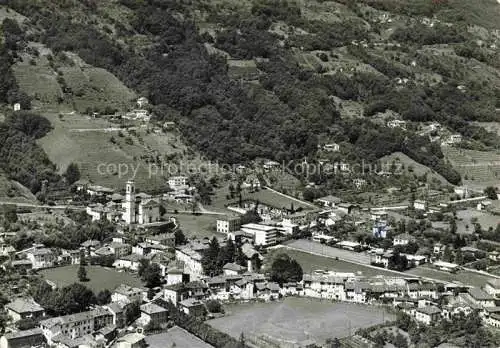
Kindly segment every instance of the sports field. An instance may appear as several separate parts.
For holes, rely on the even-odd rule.
[[[393,316],[384,312],[381,308],[377,308],[361,305],[342,303],[335,303],[323,300],[304,298],[295,298],[289,297],[280,302],[264,303],[241,304],[226,306],[225,310],[228,315],[224,317],[208,321],[212,326],[237,338],[243,333],[247,340],[259,347],[291,346],[296,343],[309,339],[313,339],[318,343],[323,343],[327,338],[334,337],[340,338],[348,336],[360,328],[372,326],[387,320],[392,320]],[[265,344],[271,342],[276,345]]]
[[[114,269],[97,266],[86,266],[87,275],[90,281],[85,282],[79,282],[92,289],[95,293],[105,289],[113,290],[121,284],[124,284],[136,287],[142,287],[142,282],[137,276],[124,272],[119,272]],[[53,282],[59,287],[63,287],[78,282],[77,275],[78,265],[70,265],[68,266],[46,269],[39,272],[44,276],[44,278]]]

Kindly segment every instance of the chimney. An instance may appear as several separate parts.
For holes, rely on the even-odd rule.
[[[247,262],[247,268],[248,272],[253,272],[252,260],[250,259],[248,259]]]

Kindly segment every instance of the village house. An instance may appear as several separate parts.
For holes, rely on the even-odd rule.
[[[385,252],[382,250],[377,250],[371,257],[371,261],[372,263],[377,265],[381,265],[385,268],[388,268],[389,263],[390,259],[394,256],[393,252],[389,251]]]
[[[168,310],[154,303],[148,303],[140,306],[141,315],[139,319],[143,325],[150,325],[154,327],[159,327],[167,323],[168,317]]]
[[[349,281],[345,283],[345,297],[346,301],[350,302],[359,303],[367,303],[367,293],[371,290],[371,286],[368,282],[358,281]]]
[[[437,299],[439,296],[436,285],[432,283],[409,283],[407,287],[408,295],[409,297],[414,299],[425,298]]]
[[[126,317],[125,312],[126,308],[129,304],[129,302],[122,302],[112,301],[112,302],[102,307],[106,308],[111,314],[112,316],[112,325],[113,325],[117,328],[123,328],[126,324]]]
[[[339,152],[340,150],[340,145],[336,143],[330,143],[328,144],[324,144],[323,146],[323,150],[330,152]]]
[[[173,233],[164,233],[158,235],[148,236],[145,238],[145,242],[150,244],[151,245],[161,245],[172,248],[175,247],[175,234]]]
[[[406,129],[406,121],[395,119],[396,120],[391,120],[387,122],[387,127],[392,128],[397,128]]]
[[[468,289],[467,294],[472,303],[482,308],[490,307],[494,307],[496,306],[495,302],[495,298],[491,295],[487,293],[479,288],[475,287],[473,287]]]
[[[62,250],[62,251],[61,255],[57,258],[60,263],[73,265],[78,264],[80,264],[80,257],[82,253],[82,251],[78,249],[74,250]]]
[[[460,267],[460,266],[454,263],[447,262],[443,261],[435,261],[433,264],[434,266],[440,270],[450,272],[456,272]]]
[[[394,237],[393,244],[394,246],[398,245],[402,245],[403,246],[407,245],[415,239],[407,233],[402,233],[404,234],[400,234]]]
[[[218,233],[222,233],[227,234],[239,230],[241,224],[240,220],[241,221],[239,217],[227,217],[223,219],[217,219],[216,224],[216,230]]]
[[[132,247],[128,244],[119,242],[111,242],[109,245],[110,250],[111,250],[116,258],[118,258],[129,255],[132,251]]]
[[[486,307],[481,313],[482,319],[485,324],[492,327],[496,328],[500,328],[500,307]]]
[[[180,310],[184,312],[186,314],[196,317],[201,317],[205,315],[206,311],[205,305],[200,301],[193,298],[189,298],[187,299],[179,302],[179,306]]]
[[[498,278],[491,278],[493,279],[488,279],[487,282],[484,287],[484,291],[488,294],[494,297],[499,298],[500,298],[500,279]]]
[[[280,294],[280,288],[278,284],[274,282],[260,282],[255,284],[256,296],[257,298],[265,301],[269,301],[276,300],[279,298]]]
[[[173,176],[168,179],[168,184],[171,189],[175,191],[185,190],[189,188],[188,183],[187,185],[188,179],[186,176]]]
[[[117,339],[114,348],[141,348],[146,347],[145,335],[139,333],[133,332],[135,333],[130,333],[123,336]]]
[[[321,197],[316,199],[315,202],[316,203],[326,208],[335,208],[337,204],[341,202],[341,199],[335,196],[331,195],[326,195],[328,196]]]
[[[189,244],[184,246],[180,246],[176,248],[175,253],[175,258],[184,264],[184,272],[190,275],[191,280],[195,280],[200,278],[204,275],[202,264],[201,262],[202,258],[202,253],[198,251],[193,250],[193,249]]]
[[[48,248],[35,248],[26,252],[27,259],[31,262],[33,269],[40,269],[54,267],[55,263],[57,259],[56,255]]]
[[[18,321],[24,319],[30,318],[35,319],[39,319],[45,315],[45,311],[43,307],[42,307],[31,298],[16,298],[11,302],[5,305],[6,310],[8,315],[12,318],[13,321]]]
[[[111,300],[114,302],[132,303],[133,302],[142,302],[144,295],[144,289],[132,287],[128,285],[121,284],[114,290],[111,296]]]
[[[427,210],[427,202],[424,200],[420,200],[418,199],[413,202],[413,207],[415,210],[419,210],[423,211]]]
[[[113,319],[111,313],[106,309],[98,308],[93,310],[79,313],[42,320],[40,326],[46,339],[49,344],[53,344],[53,338],[59,335],[63,335],[73,339],[92,333],[97,330],[111,324]]]
[[[180,283],[166,286],[164,289],[164,300],[169,301],[176,306],[182,301],[188,299],[194,299],[199,300],[206,299],[209,295],[208,290],[208,286],[204,282],[198,281],[192,281],[188,283]]]
[[[116,259],[113,264],[113,267],[120,269],[128,269],[134,271],[138,271],[141,262],[145,257],[135,254],[131,254],[129,255],[123,256]]]
[[[338,300],[345,300],[346,297],[344,288],[345,278],[333,275],[303,274],[303,287],[304,295],[312,297],[329,299]]]
[[[109,188],[98,185],[88,185],[87,188],[87,194],[93,197],[94,196],[99,196],[97,197],[112,195],[114,192],[114,190]]]
[[[420,307],[416,308],[415,313],[415,319],[418,321],[427,325],[430,325],[437,322],[441,319],[441,311],[438,307],[434,306],[427,306],[425,307]]]
[[[235,263],[228,263],[224,265],[223,268],[224,275],[237,275],[245,273],[247,271],[247,267],[244,267]]]
[[[46,344],[46,340],[42,330],[39,328],[33,328],[35,329],[17,331],[5,333],[0,339],[0,348],[10,348],[33,347],[44,347]]]

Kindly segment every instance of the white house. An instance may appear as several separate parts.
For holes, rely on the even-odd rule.
[[[224,275],[237,275],[245,273],[247,270],[247,268],[242,266],[235,263],[228,263],[224,265],[223,268]]]
[[[413,208],[416,210],[420,210],[425,211],[427,208],[427,202],[424,200],[415,200],[413,204]]]
[[[188,178],[185,176],[172,176],[174,177],[170,177],[168,180],[169,187],[176,191],[179,190],[187,189],[188,187],[187,182]]]
[[[341,202],[341,199],[337,197],[332,195],[327,195],[329,196],[322,197],[315,200],[315,202],[327,208],[335,208],[337,204]]]
[[[7,314],[11,317],[13,321],[18,321],[22,319],[30,318],[35,319],[39,319],[45,315],[45,311],[43,307],[42,307],[31,298],[16,298],[11,302],[5,305],[5,309],[7,310]]]
[[[132,303],[133,302],[142,302],[143,298],[143,289],[137,288],[132,287],[124,284],[119,285],[113,292],[110,299],[114,302]]]
[[[195,280],[200,278],[204,275],[201,261],[202,259],[202,255],[200,252],[193,250],[188,244],[187,246],[183,246],[176,248],[175,254],[176,260],[180,261],[184,263],[184,272],[190,275],[191,280]]]
[[[216,230],[218,233],[222,233],[227,234],[231,232],[234,232],[238,230],[240,226],[240,218],[238,217],[226,217],[228,218],[221,219],[217,219],[216,224]]]
[[[405,233],[401,234],[400,234],[394,237],[393,244],[394,246],[399,245],[407,245],[414,239],[409,234]]]
[[[112,314],[106,309],[98,308],[93,310],[74,314],[47,319],[40,322],[40,326],[47,341],[51,345],[53,344],[53,340],[56,336],[63,335],[71,339],[75,339],[94,332],[99,329],[112,324]]]
[[[415,313],[415,319],[420,322],[424,324],[429,325],[436,322],[440,320],[441,316],[441,311],[438,307],[434,306],[425,306],[427,307],[422,307],[416,308]]]
[[[303,274],[303,287],[304,295],[307,296],[341,301],[346,299],[344,286],[345,278],[333,275],[307,274]]]
[[[168,310],[154,303],[148,303],[140,306],[141,315],[139,321],[144,325],[151,325],[154,327],[159,327],[167,323],[168,319]]]
[[[488,280],[484,287],[485,292],[492,296],[497,297],[497,298],[500,297],[500,279],[496,278],[493,278]]]
[[[46,248],[35,248],[25,253],[27,254],[27,260],[31,261],[33,269],[38,269],[49,268],[54,266],[57,259],[54,253],[50,249]]]
[[[325,144],[323,147],[324,150],[327,151],[332,152],[336,152],[340,151],[340,145],[336,143],[328,143],[330,144]]]

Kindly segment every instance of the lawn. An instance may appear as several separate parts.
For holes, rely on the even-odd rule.
[[[487,281],[491,279],[491,277],[474,272],[466,271],[460,271],[455,274],[450,273],[431,268],[427,266],[420,266],[407,271],[406,273],[417,276],[423,277],[427,277],[444,281],[445,282],[455,282],[457,281],[467,285],[481,287],[485,285]]]
[[[201,215],[183,214],[175,214],[171,216],[177,220],[177,221],[181,229],[184,233],[187,238],[195,237],[204,238],[202,237],[222,236],[222,234],[216,232],[216,221],[219,216],[206,214]]]
[[[87,274],[89,281],[81,283],[96,292],[106,289],[113,290],[121,284],[124,284],[136,287],[142,287],[142,282],[137,276],[124,272],[119,272],[114,269],[97,266],[86,266]],[[68,266],[60,267],[43,270],[39,272],[48,280],[52,281],[59,287],[67,286],[78,281],[77,276],[78,265],[70,265]]]
[[[342,272],[359,272],[364,276],[374,276],[379,275],[394,276],[395,273],[381,269],[373,268],[341,260],[335,260],[334,258],[326,257],[296,250],[282,248],[270,250],[266,257],[265,262],[270,262],[275,254],[280,253],[285,253],[299,262],[305,274],[306,273],[310,273],[315,270],[321,269]]]
[[[327,339],[335,337],[341,338],[354,333],[357,329],[371,326],[381,323],[386,320],[392,320],[393,316],[384,312],[381,308],[376,308],[360,305],[341,303],[335,303],[323,300],[304,298],[291,298],[279,302],[265,303],[239,304],[226,306],[225,310],[228,315],[224,317],[208,321],[210,325],[236,338],[242,333],[249,342],[259,347],[291,346],[296,343],[309,339],[313,339],[318,343],[323,342]]]

